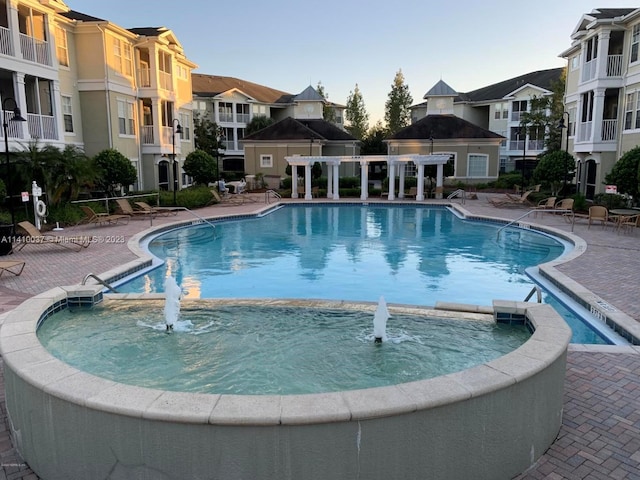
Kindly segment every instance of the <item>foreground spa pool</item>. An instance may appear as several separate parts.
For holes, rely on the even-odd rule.
[[[304,301],[281,305],[262,300],[194,301],[183,302],[180,317],[171,335],[166,335],[162,302],[149,300],[135,301],[106,301],[92,308],[66,309],[46,319],[38,330],[38,338],[55,357],[83,371],[121,383],[165,390],[199,393],[257,395],[322,393],[380,387],[421,380],[464,370],[493,360],[518,348],[531,336],[525,326],[495,323],[492,315],[464,314],[396,307],[387,324],[387,342],[375,345],[372,324],[373,306],[349,309],[322,309]]]

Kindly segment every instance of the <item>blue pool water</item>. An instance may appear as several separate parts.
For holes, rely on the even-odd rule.
[[[262,217],[216,223],[215,229],[206,224],[165,232],[148,243],[149,252],[166,261],[163,265],[120,286],[119,292],[161,292],[166,275],[174,276],[188,298],[313,298],[360,301],[377,301],[382,294],[388,303],[432,306],[438,301],[485,305],[491,305],[493,299],[523,300],[535,284],[525,275],[525,269],[554,259],[563,254],[566,245],[549,236],[523,229],[506,229],[497,237],[498,224],[463,220],[442,207],[362,205],[301,205],[285,207]],[[578,321],[574,329],[585,327],[586,332],[573,340],[582,343],[601,343],[600,337]]]

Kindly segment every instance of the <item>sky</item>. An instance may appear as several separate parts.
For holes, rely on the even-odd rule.
[[[187,58],[197,64],[196,73],[235,77],[294,94],[300,93],[309,85],[315,87],[321,82],[330,101],[344,105],[357,84],[369,116],[369,126],[384,118],[384,108],[396,73],[401,69],[415,104],[421,102],[425,93],[441,79],[458,92],[471,91],[530,72],[565,66],[567,62],[557,56],[571,45],[570,36],[583,15],[598,7],[605,8],[640,7],[640,1],[539,0],[533,3],[508,0],[430,2],[423,0],[369,1],[337,0],[310,3],[291,0],[245,0],[239,3],[210,0],[63,0],[71,9],[109,21],[125,28],[163,26],[172,30],[183,47]]]

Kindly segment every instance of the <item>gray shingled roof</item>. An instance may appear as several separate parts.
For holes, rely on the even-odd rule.
[[[587,14],[597,19],[612,19],[617,17],[621,17],[627,15],[637,9],[635,8],[595,8],[591,13]]]
[[[480,127],[468,121],[453,115],[429,115],[388,137],[387,140],[415,140],[413,139],[428,140],[431,138],[443,140],[452,139],[478,139],[482,138],[489,139],[505,138],[500,135]]]
[[[447,96],[449,97],[454,96],[454,97],[458,95],[458,93],[442,80],[438,81],[423,97],[425,99],[436,96]]]
[[[71,10],[67,12],[61,13],[61,15],[73,20],[90,22],[93,21],[105,22],[106,20],[96,17],[91,16],[74,10]]]
[[[152,36],[158,36],[168,31],[167,27],[138,27],[134,28],[127,29],[133,33],[139,35],[151,37]]]
[[[294,97],[294,101],[319,101],[324,102],[324,98],[311,86],[309,86],[299,94]]]
[[[251,134],[244,137],[243,141],[309,141],[312,139],[316,140],[337,141],[357,141],[357,139],[334,125],[324,120],[320,119],[309,120],[307,119],[295,119],[290,116],[282,120]]]

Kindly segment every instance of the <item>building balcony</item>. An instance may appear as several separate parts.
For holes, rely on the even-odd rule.
[[[606,70],[605,74],[607,78],[614,77],[621,77],[623,73],[623,55],[608,55],[606,61]],[[581,81],[584,83],[597,78],[598,74],[598,64],[597,62],[598,58],[596,58],[583,64],[582,69]]]
[[[150,68],[138,68],[138,75],[139,87],[142,88],[149,88],[151,87],[151,83]]]
[[[29,113],[27,115],[28,128],[31,138],[50,140],[59,140],[57,129],[56,117]]]
[[[594,121],[582,122],[578,124],[577,138],[576,142],[616,142],[617,136],[617,127],[618,121],[615,119],[602,119],[600,138],[594,138]]]
[[[544,150],[544,140],[530,139],[526,141],[526,152],[532,152],[530,153],[540,152]],[[510,140],[507,147],[507,151],[518,152],[523,152],[525,149],[525,140]]]
[[[4,122],[7,126],[8,134],[8,138],[20,139],[24,139],[24,135],[22,125],[23,122],[15,122],[10,120],[14,117],[14,113],[11,111],[4,111]],[[4,131],[3,136],[4,138]]]
[[[14,51],[13,44],[11,36],[11,33],[9,29],[5,27],[0,27],[0,54],[8,55],[9,56],[15,56]]]
[[[30,36],[20,33],[20,46],[22,55],[25,60],[43,65],[52,66],[50,51],[48,42],[40,40]]]
[[[157,153],[168,154],[173,153],[174,147],[177,154],[182,150],[180,144],[181,140],[179,136],[175,137],[175,144],[172,139],[173,127],[159,126],[160,137],[159,142],[156,138],[153,125],[142,125],[140,132],[140,140],[143,147],[143,153]]]

